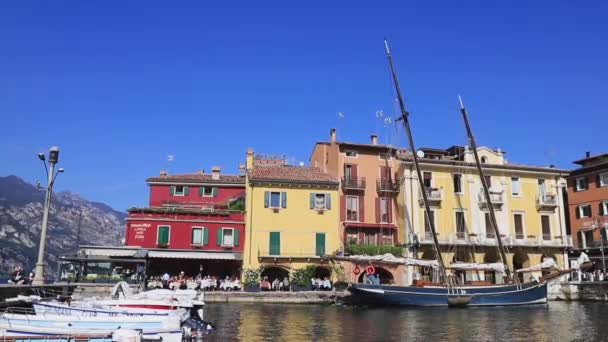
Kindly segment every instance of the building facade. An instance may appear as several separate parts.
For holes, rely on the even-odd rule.
[[[224,175],[216,166],[209,175],[203,172],[191,174],[181,174],[169,175],[163,171],[159,176],[146,179],[150,189],[149,207],[129,209],[125,237],[125,245],[129,247],[138,247],[147,249],[150,269],[147,273],[152,276],[166,272],[175,273],[175,261],[179,262],[181,270],[191,275],[201,273],[216,276],[234,276],[240,274],[245,238],[244,206],[245,200],[245,177],[237,175]]]
[[[281,159],[254,155],[254,151],[248,150],[247,157],[246,245],[244,253],[244,268],[256,269],[263,265],[264,271],[261,276],[268,276],[271,281],[275,278],[284,279],[290,271],[302,268],[308,265],[318,266],[320,276],[330,276],[330,271],[326,256],[335,253],[339,248],[338,225],[339,211],[337,206],[338,190],[338,180],[317,168],[285,165]]]
[[[500,255],[497,250],[497,237],[490,223],[489,204],[494,208],[501,239],[508,250],[507,262],[514,269],[520,269],[540,263],[544,257],[551,257],[562,267],[567,264],[566,250],[572,243],[566,231],[565,214],[562,194],[568,172],[550,167],[529,166],[509,163],[500,149],[494,150],[481,146],[478,151],[491,195],[491,205],[486,202],[472,151],[466,147],[454,146],[447,149],[419,149],[420,163],[425,188],[420,189],[411,155],[407,151],[399,154],[403,196],[398,197],[399,225],[403,225],[406,239],[413,248],[412,255],[422,259],[435,259],[432,237],[425,213],[421,191],[425,191],[431,207],[430,219],[434,220],[443,259],[448,269],[453,262],[488,263],[500,262]],[[501,275],[493,272],[473,272],[454,274],[466,282],[501,282]],[[528,275],[520,274],[520,279]]]
[[[576,248],[587,252],[593,261],[600,261],[598,264],[603,266],[601,248],[608,244],[607,238],[608,228],[608,154],[592,156],[587,152],[586,157],[573,162],[581,167],[572,171],[568,179],[568,189],[567,194],[570,225]]]

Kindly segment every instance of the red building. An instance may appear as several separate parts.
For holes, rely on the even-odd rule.
[[[221,174],[219,168],[213,168],[211,175],[203,172],[191,174],[180,174],[172,175],[162,172],[159,176],[146,179],[150,189],[149,207],[129,209],[125,239],[125,246],[144,248],[148,250],[149,269],[148,274],[154,276],[167,272],[174,274],[182,270],[191,275],[198,274],[202,269],[204,274],[219,276],[239,275],[242,264],[242,254],[245,235],[244,209],[245,189],[245,176]]]

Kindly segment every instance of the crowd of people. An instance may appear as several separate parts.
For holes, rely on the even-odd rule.
[[[569,280],[576,281],[608,281],[608,277],[604,271],[600,269],[596,269],[595,271],[591,272],[584,272],[580,271],[572,273]]]
[[[30,272],[28,277],[26,278],[24,275],[24,271],[22,267],[20,266],[14,266],[13,269],[13,273],[12,271],[11,276],[8,281],[9,284],[22,285],[31,285],[34,277],[34,272]]]
[[[322,278],[311,278],[311,286],[312,290],[319,291],[330,291],[333,287],[333,285],[330,280],[326,277]]]
[[[241,289],[240,281],[238,277],[232,277],[226,276],[223,280],[221,277],[198,274],[196,277],[186,276],[184,271],[182,271],[176,276],[172,276],[166,272],[164,274],[152,277],[148,280],[147,287],[152,289],[157,288],[169,289],[173,290],[178,289],[188,289],[210,291],[232,291]]]
[[[260,284],[260,289],[263,291],[289,291],[290,289],[290,283],[288,277],[284,277],[283,280],[279,280],[279,278],[275,278],[272,282],[269,280],[268,276],[264,276]]]

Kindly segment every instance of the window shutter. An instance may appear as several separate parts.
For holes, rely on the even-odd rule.
[[[364,210],[364,196],[359,196],[359,220],[360,222],[364,222],[365,221]]]
[[[387,221],[388,223],[392,223],[392,198],[389,198],[387,201],[387,214],[388,218]]]
[[[287,206],[287,193],[285,192],[281,192],[281,206],[282,208],[286,208]]]
[[[579,219],[581,218],[581,207],[579,206],[577,206],[575,212],[576,210],[576,218]]]
[[[325,253],[325,233],[316,233],[316,256],[323,256]]]
[[[163,226],[162,226],[157,229],[159,229],[158,236],[158,243],[161,245],[167,245],[169,242],[169,227]]]
[[[199,196],[201,196],[201,198],[204,194],[204,187],[202,186],[200,187],[199,188]]]
[[[212,190],[212,195],[213,197],[217,197],[218,195],[218,187],[213,187]]]
[[[351,167],[351,178],[356,179],[357,177],[357,166],[356,164],[352,164]]]
[[[238,229],[234,229],[233,232],[233,245],[235,246],[239,246],[239,231]]]
[[[269,250],[269,254],[272,255],[280,255],[280,232],[270,232]]]
[[[380,223],[381,221],[381,207],[380,209],[381,202],[380,198],[376,198],[375,201],[375,211],[376,223]]]
[[[217,246],[221,246],[222,245],[223,235],[223,230],[224,229],[221,228],[217,229],[217,240],[216,242]]]
[[[265,191],[264,194],[264,208],[268,208],[269,206],[270,195],[269,191]]]
[[[331,194],[327,194],[325,195],[326,209],[329,210],[331,209]]]
[[[209,229],[205,227],[204,229],[203,227],[203,245],[208,245],[209,241]]]
[[[310,209],[314,209],[315,207],[315,193],[310,193]]]
[[[170,193],[171,195],[175,195],[175,186],[170,186]]]
[[[601,216],[605,215],[603,206],[603,202],[599,202],[599,209],[598,211],[600,215]]]
[[[189,195],[189,186],[184,186],[184,195],[187,196]]]
[[[346,210],[347,212],[346,203],[346,198],[343,194],[341,197],[340,195],[340,219],[341,221],[345,221],[346,219]]]

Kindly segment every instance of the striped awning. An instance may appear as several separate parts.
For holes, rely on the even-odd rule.
[[[242,260],[242,255],[239,253],[231,253],[211,252],[193,251],[195,252],[187,251],[148,251],[148,258],[160,258],[183,259],[189,259],[212,260]]]

